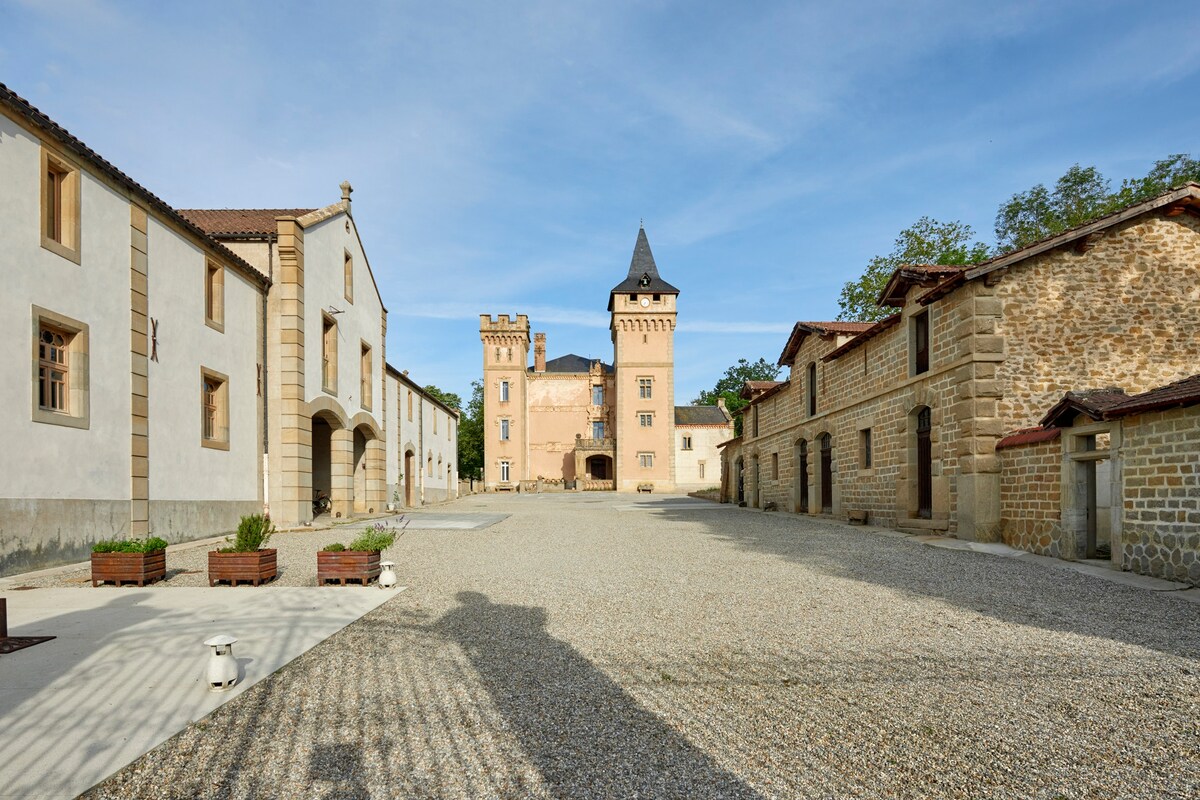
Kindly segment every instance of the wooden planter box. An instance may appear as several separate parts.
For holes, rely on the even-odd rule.
[[[165,577],[165,549],[144,553],[129,553],[115,552],[91,554],[91,573],[93,588],[108,581],[119,586],[125,583],[135,583],[140,587]]]
[[[210,586],[214,586],[218,581],[227,581],[234,587],[240,582],[248,582],[256,586],[275,578],[277,574],[277,551],[273,549],[263,549],[249,553],[222,553],[210,550],[208,567]]]
[[[376,551],[317,551],[317,571],[318,585],[323,585],[329,580],[337,580],[344,586],[347,580],[360,581],[364,586],[378,577],[381,571],[380,564],[380,553]]]

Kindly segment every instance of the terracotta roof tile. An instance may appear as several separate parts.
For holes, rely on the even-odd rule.
[[[1109,419],[1135,414],[1181,406],[1200,405],[1200,375],[1194,375],[1189,377],[1143,393],[1130,396],[1121,395],[1119,400],[1105,409],[1104,418]]]
[[[783,382],[775,381],[746,381],[739,393],[739,397],[748,400],[757,395],[779,386]]]
[[[832,351],[822,358],[822,362],[829,362],[852,350],[891,327],[900,322],[902,314],[897,313],[876,322],[849,341]]]
[[[265,235],[277,231],[276,218],[282,216],[291,216],[298,217],[310,213],[316,209],[180,209],[179,213],[211,236],[223,236]]]
[[[1037,443],[1057,439],[1061,434],[1061,428],[1032,428],[1017,431],[1001,439],[996,445],[997,450],[1018,446]]]

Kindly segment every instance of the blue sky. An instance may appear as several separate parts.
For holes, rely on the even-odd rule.
[[[966,221],[990,244],[996,207],[1012,193],[1055,179],[1072,164],[1096,165],[1115,183],[1173,152],[1200,154],[1200,13],[1193,4],[929,2],[879,3],[579,2],[295,3],[111,3],[98,0],[0,1],[0,79],[151,190],[176,207],[314,207],[334,202],[343,178],[354,183],[355,217],[389,312],[388,359],[420,380],[465,395],[481,370],[478,313],[528,313],[553,357],[570,352],[612,360],[605,309],[609,292],[626,271],[642,218],[661,273],[682,290],[676,346],[676,402],[687,403],[740,357],[776,359],[793,321],[836,317],[838,291],[874,255],[888,252],[897,233],[922,215]]]

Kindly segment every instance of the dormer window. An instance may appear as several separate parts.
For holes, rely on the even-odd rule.
[[[639,287],[650,287],[651,279],[648,273],[644,273],[639,280]]]

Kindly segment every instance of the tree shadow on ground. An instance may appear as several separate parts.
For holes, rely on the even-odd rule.
[[[1193,659],[1200,658],[1200,606],[1163,593],[1117,584],[1074,571],[1049,568],[1017,558],[921,545],[908,536],[892,536],[827,519],[743,509],[681,507],[679,503],[654,509],[654,514],[665,520],[698,526],[707,534],[742,549],[775,555],[818,573],[858,581],[939,600],[1006,622],[1113,640]]]
[[[613,797],[759,799],[757,793],[645,708],[569,645],[547,634],[547,612],[542,608],[495,604],[478,592],[460,592],[455,598],[461,603],[427,628],[461,647],[515,739],[542,776],[551,794],[560,798]]]

